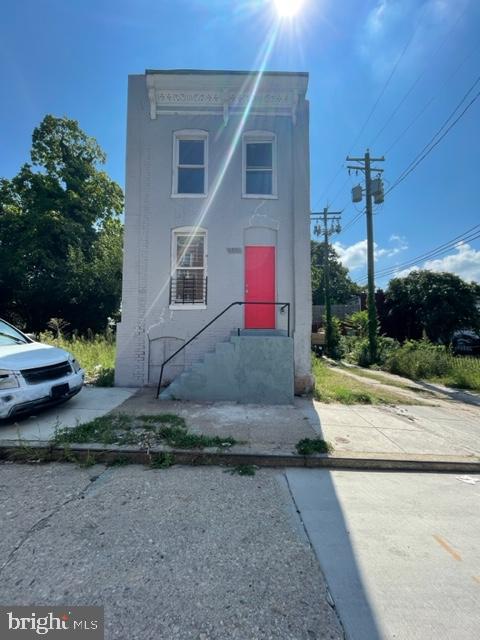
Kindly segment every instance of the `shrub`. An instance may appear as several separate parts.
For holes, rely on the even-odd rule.
[[[388,359],[399,347],[399,343],[394,339],[382,336],[377,337],[377,359],[375,363],[370,362],[369,345],[368,338],[361,338],[353,336],[343,337],[342,344],[343,352],[348,361],[363,367],[367,367],[374,363],[382,367]]]
[[[357,337],[364,338],[368,336],[368,312],[365,310],[355,312],[346,318],[346,322],[350,324],[353,328],[355,332]]]
[[[331,330],[330,340],[330,344],[327,348],[327,352],[330,357],[334,359],[339,359],[343,356],[343,352],[341,346],[341,330],[340,332],[341,325],[340,320],[336,317],[332,317]]]
[[[450,373],[452,365],[452,359],[447,349],[443,346],[433,344],[425,340],[420,341],[407,341],[387,357],[384,367],[387,371],[414,379],[432,378],[445,376]]]

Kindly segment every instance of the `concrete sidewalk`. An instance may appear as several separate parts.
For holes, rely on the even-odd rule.
[[[394,454],[457,456],[476,458],[480,457],[480,408],[460,403],[443,403],[439,406],[421,406],[409,405],[386,406],[382,405],[376,406],[324,404],[314,401],[310,403],[301,403],[301,407],[323,438],[331,443],[337,453]]]
[[[442,403],[438,406],[423,406],[407,405],[387,406],[326,404],[305,398],[296,398],[294,406],[242,405],[231,403],[195,403],[176,401],[162,401],[160,406],[150,389],[143,389],[125,401],[115,411],[139,414],[173,413],[184,417],[191,431],[210,435],[231,436],[246,442],[242,451],[293,451],[296,444],[300,439],[322,437],[334,446],[334,455],[362,454],[366,456],[373,454],[417,455],[480,458],[480,408],[460,403]]]
[[[21,439],[36,441],[47,441],[53,436],[56,427],[73,427],[80,423],[84,423],[109,412],[122,403],[136,392],[136,389],[115,387],[109,388],[85,386],[81,392],[65,403],[44,409],[30,415],[18,416],[12,421],[6,421],[0,422],[0,441]]]
[[[234,403],[202,403],[156,400],[154,390],[150,388],[138,390],[114,389],[85,389],[79,397],[80,402],[75,401],[13,425],[0,425],[0,446],[15,446],[19,439],[47,446],[56,426],[72,427],[110,411],[135,415],[175,414],[184,418],[188,428],[192,433],[224,437],[232,436],[242,443],[227,450],[211,449],[175,452],[175,458],[183,462],[205,462],[220,464],[250,463],[268,466],[337,466],[379,469],[416,469],[461,471],[464,464],[466,473],[480,470],[480,407],[453,401],[438,401],[438,406],[406,406],[324,404],[305,398],[296,398],[294,405],[242,405]],[[321,437],[333,446],[333,454],[305,457],[297,455],[295,445],[302,439]],[[137,461],[144,461],[137,454],[140,448],[130,447],[79,445],[79,451],[86,448],[110,454],[119,449]],[[160,445],[159,451],[169,449]]]

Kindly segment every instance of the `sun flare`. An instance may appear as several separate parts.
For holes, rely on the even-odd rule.
[[[280,17],[292,17],[299,13],[305,0],[274,0],[275,7]]]

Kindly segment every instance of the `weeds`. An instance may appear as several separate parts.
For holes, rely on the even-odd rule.
[[[416,380],[429,380],[442,383],[451,387],[480,391],[480,358],[455,356],[443,346],[433,344],[427,341],[408,341],[390,355],[383,368],[390,372]]]
[[[109,460],[106,465],[108,467],[120,467],[125,466],[131,463],[131,461],[129,457],[124,455],[116,455],[113,459]]]
[[[94,455],[92,455],[90,451],[88,451],[86,456],[83,460],[79,462],[79,467],[82,468],[88,468],[95,465],[96,463],[96,459]]]
[[[236,438],[197,434],[189,432],[184,419],[172,414],[163,414],[147,416],[133,416],[126,414],[119,413],[102,416],[84,424],[80,424],[73,428],[56,428],[53,440],[53,444],[67,446],[73,443],[94,443],[139,446],[148,451],[156,445],[166,444],[174,448],[189,449],[199,449],[211,447],[226,448],[237,444]]]
[[[311,455],[315,453],[331,453],[333,449],[332,445],[326,441],[320,438],[310,439],[311,438],[306,438],[301,440],[296,444],[296,448],[297,452],[301,455]]]
[[[86,373],[86,382],[98,386],[113,386],[115,355],[115,338],[111,334],[101,335],[95,335],[92,337],[81,337],[73,336],[69,338],[62,336],[60,332],[55,329],[57,336],[51,331],[47,331],[39,334],[38,340],[45,343],[65,349],[74,354],[77,359]]]
[[[249,476],[254,476],[256,473],[256,467],[253,465],[246,464],[242,464],[225,470],[225,473],[228,473],[232,475]]]
[[[175,464],[175,459],[172,453],[166,452],[160,452],[162,453],[152,454],[149,466],[152,469],[165,469],[170,467]]]

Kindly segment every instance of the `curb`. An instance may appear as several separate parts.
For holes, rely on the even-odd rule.
[[[308,456],[284,452],[244,452],[231,450],[227,451],[215,449],[192,450],[176,449],[165,446],[154,447],[148,452],[143,449],[132,447],[120,447],[113,445],[89,444],[76,444],[68,447],[54,446],[47,442],[41,441],[3,441],[0,445],[0,459],[21,462],[44,461],[81,462],[93,456],[98,463],[111,463],[120,459],[124,462],[147,464],[154,458],[168,453],[173,456],[174,464],[231,466],[250,465],[267,468],[278,467],[329,468],[338,469],[375,471],[409,471],[430,473],[441,472],[470,473],[480,473],[480,458],[462,458],[435,456],[405,456],[401,458],[378,454],[369,457],[353,453],[347,456],[334,456],[326,454],[315,454]]]

